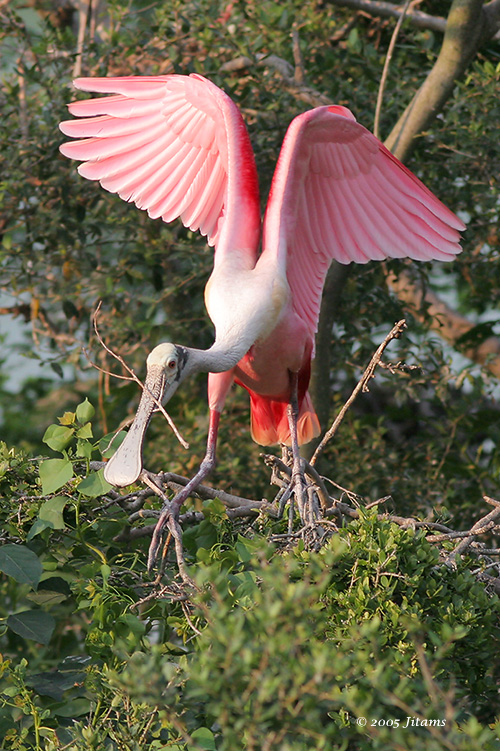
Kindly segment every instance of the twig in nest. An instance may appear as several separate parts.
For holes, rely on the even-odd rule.
[[[396,323],[390,332],[379,346],[370,361],[363,375],[350,396],[342,408],[329,429],[322,439],[315,451],[310,461],[310,465],[314,466],[319,456],[322,452],[327,444],[335,434],[345,415],[352,404],[361,391],[368,392],[368,383],[374,376],[375,369],[380,363],[383,353],[388,345],[392,340],[400,338],[403,332],[406,328],[406,321],[403,319]]]
[[[94,331],[97,339],[106,352],[116,359],[131,376],[124,376],[103,369],[92,361],[84,348],[84,353],[92,367],[105,374],[123,380],[134,380],[143,390],[147,387],[136,375],[134,371],[129,367],[123,358],[106,345],[99,332],[97,322],[98,316],[100,312],[102,301],[100,301],[93,316]],[[189,449],[189,444],[182,436],[173,421],[160,402],[148,389],[149,393],[157,408],[157,411],[161,412],[177,439],[186,450]]]

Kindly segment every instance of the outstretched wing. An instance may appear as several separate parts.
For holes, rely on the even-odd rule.
[[[339,106],[318,107],[295,118],[287,131],[274,176],[264,222],[263,251],[277,254],[286,265],[294,309],[309,326],[312,335],[316,332],[322,293],[326,272],[333,259],[345,263],[408,257],[412,259],[450,261],[460,250],[460,231],[465,229],[465,225],[430,192],[417,177],[396,159],[373,134],[359,124],[347,108]]]
[[[238,108],[222,90],[203,77],[194,74],[189,76],[172,75],[152,77],[81,78],[74,81],[75,88],[114,95],[75,102],[69,105],[70,113],[81,119],[62,122],[60,128],[64,134],[81,140],[63,144],[60,149],[65,156],[83,161],[78,170],[82,176],[99,182],[107,190],[147,211],[150,216],[169,222],[180,216],[185,226],[206,236],[210,245],[251,247],[256,254],[260,228],[260,212],[255,162],[247,131]]]

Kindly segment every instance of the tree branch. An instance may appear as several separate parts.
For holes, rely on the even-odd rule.
[[[476,346],[460,348],[459,340],[475,328],[475,324],[452,309],[433,292],[428,289],[424,290],[421,284],[413,278],[408,271],[402,270],[397,276],[391,272],[387,273],[387,284],[419,320],[426,323],[430,329],[434,330],[446,341],[472,361],[484,366],[495,376],[500,378],[500,341],[497,337],[491,336]]]
[[[494,36],[498,28],[498,24],[487,25],[491,16],[496,18],[497,12],[496,4],[486,13],[483,7],[483,0],[454,0],[448,18],[441,51],[431,71],[394,127],[384,144],[402,161],[406,160],[412,148],[415,138],[431,124],[452,94],[455,83],[462,75],[484,42]]]
[[[331,4],[342,6],[365,12],[370,15],[376,17],[394,18],[399,19],[403,13],[403,5],[398,5],[380,0],[330,0]],[[418,28],[427,29],[439,32],[444,33],[446,26],[446,19],[442,17],[433,16],[417,10],[411,10],[406,13],[406,17],[411,24]]]
[[[349,408],[361,391],[368,391],[368,383],[374,376],[375,369],[380,363],[383,353],[388,345],[391,341],[400,337],[406,327],[406,323],[404,319],[396,323],[390,332],[379,346],[370,361],[362,377],[354,389],[351,395],[338,414],[333,423],[322,439],[309,462],[313,466],[329,441],[332,439]]]

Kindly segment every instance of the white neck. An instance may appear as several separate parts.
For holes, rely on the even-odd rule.
[[[253,342],[242,338],[238,343],[232,344],[223,344],[216,341],[209,349],[205,350],[190,348],[186,348],[189,353],[189,358],[185,368],[185,375],[187,376],[196,372],[211,372],[216,373],[231,370],[242,358],[247,352]]]

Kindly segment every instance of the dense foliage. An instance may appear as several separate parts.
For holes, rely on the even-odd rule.
[[[282,137],[291,118],[311,105],[303,87],[283,80],[283,64],[294,66],[301,51],[308,95],[350,106],[360,122],[371,127],[383,63],[394,24],[325,3],[238,1],[109,2],[78,59],[69,5],[16,0],[0,7],[0,111],[0,323],[4,344],[0,358],[0,517],[0,747],[9,751],[203,749],[353,749],[498,749],[500,610],[498,597],[477,578],[488,560],[467,556],[448,567],[422,531],[399,527],[370,509],[339,530],[319,553],[280,544],[287,525],[264,516],[232,522],[219,500],[194,503],[204,518],[183,531],[186,562],[199,590],[194,595],[179,584],[171,552],[162,578],[146,573],[147,537],[129,538],[130,512],[104,481],[98,463],[108,447],[105,436],[137,407],[138,387],[95,371],[89,360],[108,370],[117,368],[93,335],[92,314],[102,299],[98,328],[105,340],[140,374],[146,351],[165,338],[204,348],[212,341],[201,294],[212,264],[203,240],[179,225],[156,222],[76,175],[75,166],[59,155],[58,122],[65,118],[76,63],[84,75],[201,72],[228,91],[242,109],[255,151],[265,200]],[[339,297],[331,345],[331,371],[319,374],[331,387],[331,414],[342,405],[374,349],[396,319],[407,317],[408,333],[391,347],[387,357],[411,367],[382,371],[352,409],[322,459],[321,471],[362,504],[391,496],[384,509],[468,528],[484,511],[483,495],[496,496],[500,466],[498,384],[489,371],[461,358],[387,290],[381,265],[353,269]],[[498,115],[499,45],[493,40],[474,60],[435,126],[417,142],[409,166],[451,207],[469,221],[462,254],[452,266],[419,265],[415,273],[477,325],[462,348],[498,332]],[[273,496],[267,471],[249,437],[247,396],[240,389],[231,395],[221,430],[216,486],[256,499]],[[192,448],[185,453],[156,417],[148,434],[146,465],[192,474],[202,456],[207,427],[205,380],[190,381],[172,404],[172,413]],[[386,82],[381,135],[386,135],[437,57],[440,34],[404,23]],[[158,504],[150,498],[134,522],[145,527]],[[428,2],[427,13],[446,14],[448,4]],[[23,377],[16,351],[30,364]],[[244,57],[243,67],[223,66]]]

